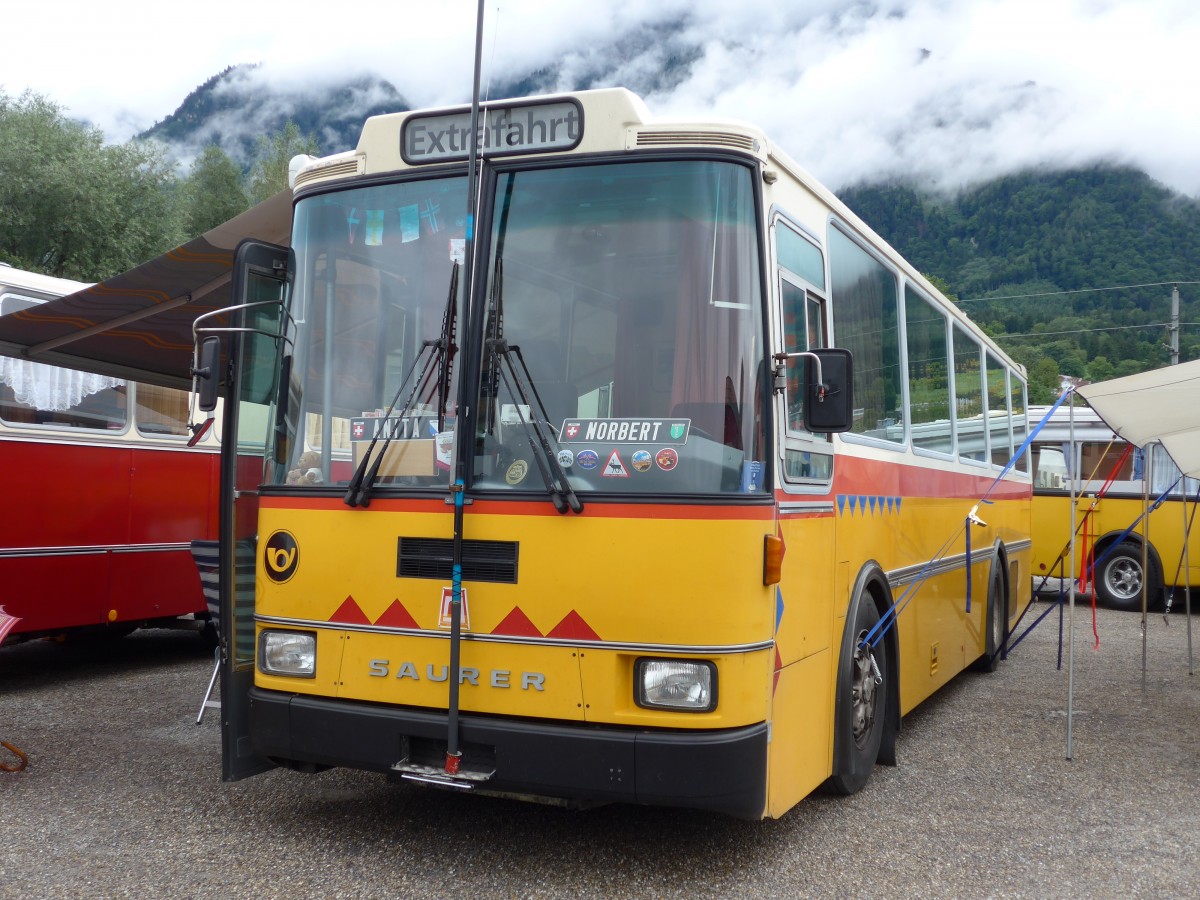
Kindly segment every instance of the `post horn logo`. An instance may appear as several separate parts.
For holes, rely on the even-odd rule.
[[[289,532],[281,530],[273,533],[268,539],[265,546],[263,559],[266,572],[272,581],[282,584],[286,582],[294,575],[298,565],[298,545],[295,539]]]

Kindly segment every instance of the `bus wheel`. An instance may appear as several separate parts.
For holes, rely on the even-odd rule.
[[[986,643],[984,655],[980,657],[974,667],[978,672],[994,672],[998,666],[1001,649],[1007,636],[1007,622],[1008,618],[1007,597],[1002,576],[998,565],[993,565],[991,570],[987,597],[986,622]]]
[[[1141,546],[1125,541],[1110,552],[1104,551],[1107,555],[1095,577],[1095,588],[1098,600],[1107,607],[1126,611],[1140,610],[1143,583],[1146,582],[1148,606],[1153,609],[1161,594],[1161,586],[1153,561],[1149,562],[1150,573],[1148,579],[1143,569]]]
[[[827,784],[836,793],[847,795],[857,792],[866,784],[877,760],[884,728],[887,702],[887,687],[882,675],[887,671],[887,642],[881,638],[875,647],[863,646],[864,639],[879,620],[878,610],[870,596],[863,595],[859,600],[852,628],[853,646],[849,648],[849,664],[840,666],[835,719],[835,747],[834,772]]]

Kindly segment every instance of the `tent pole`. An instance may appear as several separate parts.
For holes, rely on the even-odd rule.
[[[1149,488],[1154,472],[1154,456],[1152,448],[1154,442],[1149,442],[1145,448],[1144,475],[1143,479],[1142,572],[1143,583],[1142,588],[1141,620],[1142,652],[1142,689],[1146,689],[1147,673],[1147,616],[1149,575],[1148,570],[1148,547],[1150,539],[1149,500]]]
[[[1077,559],[1076,555],[1077,507],[1077,473],[1079,468],[1076,450],[1074,424],[1074,395],[1069,396],[1068,477],[1070,488],[1070,508],[1071,524],[1069,581],[1067,638],[1068,646],[1068,678],[1066,760],[1073,760],[1073,666],[1074,632],[1073,628]]]
[[[1190,588],[1190,534],[1191,520],[1188,515],[1187,502],[1187,477],[1183,479],[1183,497],[1184,501],[1181,505],[1184,518],[1184,542],[1183,546],[1184,560],[1184,582],[1185,616],[1187,632],[1189,675],[1194,675]],[[1200,486],[1193,502],[1193,518],[1195,510],[1195,505],[1200,502]]]

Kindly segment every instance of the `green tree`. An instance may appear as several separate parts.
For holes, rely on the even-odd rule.
[[[959,297],[947,281],[939,276],[928,273],[922,273],[929,282],[948,299],[955,303],[959,303]]]
[[[317,154],[318,148],[315,137],[301,134],[297,125],[289,120],[282,131],[272,136],[261,136],[256,140],[255,161],[250,173],[247,193],[252,204],[258,204],[288,187],[288,166],[291,159],[298,154]]]
[[[242,185],[242,174],[236,163],[217,145],[210,143],[193,163],[188,177],[181,187],[179,197],[184,232],[190,237],[198,236],[245,211],[251,205]]]
[[[131,268],[179,243],[180,234],[174,199],[174,166],[161,145],[142,142],[106,145],[101,131],[68,119],[60,106],[29,90],[14,100],[0,91],[0,257],[18,266],[62,277],[96,281]]]
[[[1028,371],[1030,402],[1040,404],[1052,403],[1057,396],[1060,388],[1059,372],[1056,363],[1050,357],[1043,357]]]
[[[1105,356],[1097,356],[1088,363],[1087,370],[1087,376],[1090,381],[1095,382],[1107,381],[1115,376],[1116,368]]]

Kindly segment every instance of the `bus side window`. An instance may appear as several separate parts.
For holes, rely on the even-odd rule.
[[[138,384],[134,387],[136,428],[139,432],[145,434],[182,436],[188,433],[188,393],[181,391],[149,384]]]
[[[1042,446],[1038,450],[1035,460],[1035,466],[1034,487],[1058,490],[1066,490],[1067,468],[1065,456],[1062,450],[1054,447]]]
[[[780,221],[775,229],[780,270],[778,283],[782,321],[783,350],[789,354],[827,347],[827,326],[824,298],[801,282],[824,284],[823,265],[820,250],[786,226]],[[789,481],[828,480],[832,474],[831,440],[829,435],[814,435],[804,429],[804,367],[802,358],[789,360],[784,398],[786,440],[783,455],[783,477]]]

